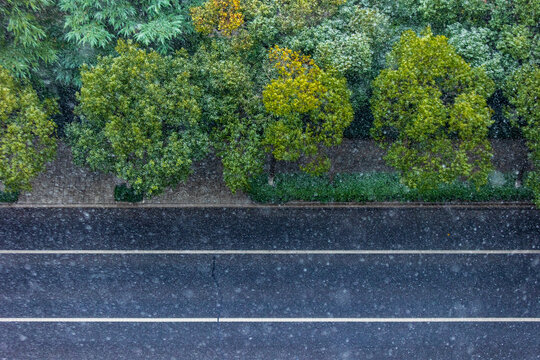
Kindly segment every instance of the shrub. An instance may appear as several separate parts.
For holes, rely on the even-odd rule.
[[[136,192],[133,188],[129,187],[125,184],[120,184],[122,185],[116,185],[114,189],[114,197],[115,201],[124,202],[133,202],[131,203],[139,202],[143,200],[143,198],[142,194]]]
[[[17,201],[18,200],[19,192],[6,192],[0,191],[0,202],[12,203]]]
[[[483,202],[490,201],[527,201],[533,198],[532,189],[525,187],[517,188],[513,186],[515,178],[513,174],[504,174],[504,184],[487,184],[477,188],[473,183],[457,181],[450,184],[441,184],[437,187],[421,192],[416,189],[409,188],[400,182],[398,174],[392,173],[349,173],[337,174],[332,183],[327,176],[314,176],[307,174],[297,173],[295,174],[280,174],[276,175],[274,186],[268,185],[266,175],[257,176],[252,179],[248,194],[253,201],[264,203],[284,203],[292,201],[341,202],[371,202],[392,201],[407,202],[411,201],[438,202],[463,201]]]

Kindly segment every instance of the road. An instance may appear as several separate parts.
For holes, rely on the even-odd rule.
[[[540,359],[540,211],[527,208],[468,208],[448,207],[374,208],[317,208],[265,207],[261,208],[0,208],[0,359],[525,359]]]

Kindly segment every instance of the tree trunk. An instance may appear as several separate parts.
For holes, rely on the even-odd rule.
[[[531,169],[529,158],[530,150],[527,150],[527,154],[526,154],[525,158],[522,158],[518,159],[517,164],[518,165],[517,176],[515,183],[515,187],[518,188],[522,186],[524,178],[526,172],[530,171],[532,168]],[[525,143],[525,139],[521,139],[521,141]]]
[[[275,168],[276,161],[273,155],[271,153],[270,155],[269,176],[268,177],[268,185],[273,186],[274,186]]]
[[[328,175],[329,177],[329,182],[332,186],[333,185],[335,176],[335,172],[334,161],[330,161],[330,167]]]

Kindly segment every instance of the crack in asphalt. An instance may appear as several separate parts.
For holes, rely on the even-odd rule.
[[[216,298],[217,322],[218,342],[218,349],[222,349],[222,335],[220,317],[221,319],[221,305],[223,301],[222,294],[216,270],[216,263],[217,257],[215,254],[212,258],[211,273],[211,277],[213,281],[216,292],[217,297]]]

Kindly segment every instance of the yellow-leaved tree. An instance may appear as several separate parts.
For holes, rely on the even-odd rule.
[[[230,35],[244,23],[244,17],[240,7],[240,3],[239,0],[209,0],[203,5],[191,8],[191,13],[195,28],[199,32],[208,35],[215,31],[223,35]]]
[[[263,143],[274,158],[278,160],[296,161],[303,158],[304,162],[300,169],[308,173],[319,175],[330,170],[331,164],[326,152],[328,148],[341,143],[344,129],[352,122],[353,112],[350,102],[350,94],[344,77],[331,69],[323,70],[309,57],[289,49],[276,46],[269,51],[269,57],[277,73],[277,77],[268,84],[263,91],[263,101],[267,112],[274,116],[274,120],[265,129]],[[273,174],[273,166],[271,167],[269,180],[272,184]]]

